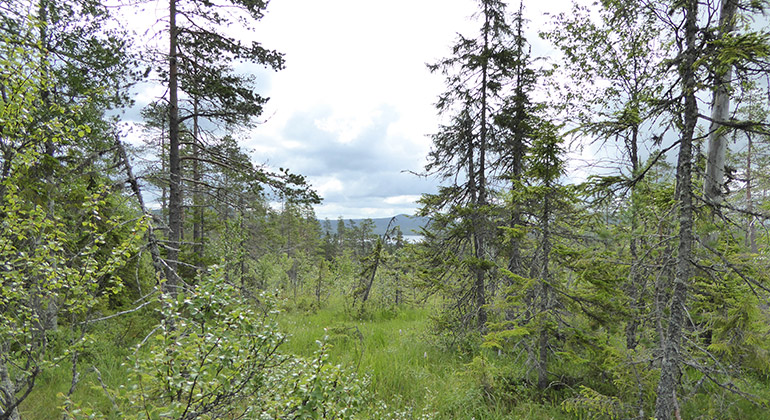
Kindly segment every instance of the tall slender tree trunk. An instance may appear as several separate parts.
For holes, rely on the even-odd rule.
[[[475,173],[474,154],[471,148],[469,162],[471,191],[473,211],[472,216],[472,229],[473,255],[476,260],[474,264],[473,273],[474,273],[475,307],[477,315],[477,327],[481,332],[485,328],[487,317],[485,306],[486,305],[485,286],[485,278],[484,271],[480,264],[484,255],[483,250],[484,244],[482,232],[482,224],[480,212],[479,197],[481,194],[477,189],[481,189],[480,181],[477,183]]]
[[[525,151],[524,142],[524,120],[526,117],[524,108],[524,104],[516,104],[515,119],[516,128],[513,136],[512,149],[511,178],[512,190],[515,191],[521,187],[523,168],[523,159]],[[511,247],[508,265],[508,270],[515,274],[522,275],[522,270],[521,247],[518,239],[511,241]],[[518,202],[513,202],[510,217],[510,227],[514,229],[522,223],[521,218],[521,210]],[[519,100],[523,100],[524,95],[522,87],[524,66],[522,65],[518,70],[518,85],[516,89],[516,96]],[[519,50],[520,57],[523,52]]]
[[[224,178],[224,185],[227,187],[221,189],[222,198],[221,196],[222,209],[219,213],[223,214],[222,220],[224,225],[224,233],[223,237],[225,238],[224,245],[225,254],[227,257],[224,263],[224,275],[226,283],[231,281],[230,275],[232,263],[231,262],[231,257],[234,247],[229,241],[231,237],[230,216],[230,205],[228,193],[230,186],[228,173],[226,171]]]
[[[169,227],[167,261],[168,266],[166,290],[175,295],[179,284],[178,277],[178,265],[181,233],[182,227],[182,204],[181,165],[179,139],[178,92],[177,40],[178,30],[176,23],[176,0],[169,0],[169,7],[169,136],[169,210],[168,223]]]
[[[676,394],[680,370],[681,347],[691,269],[693,234],[692,154],[692,146],[694,131],[697,123],[698,115],[696,96],[695,64],[697,56],[696,34],[697,30],[698,0],[686,0],[685,5],[685,49],[680,70],[684,100],[684,126],[681,138],[676,177],[679,206],[679,225],[677,265],[669,311],[668,325],[666,335],[663,341],[661,371],[656,393],[655,418],[659,420],[668,420],[680,415]]]
[[[638,319],[641,314],[642,299],[644,286],[644,280],[641,275],[639,267],[638,248],[638,239],[635,235],[638,225],[638,209],[636,187],[634,184],[631,189],[631,237],[629,241],[629,249],[631,261],[628,290],[628,294],[631,306],[631,316],[626,327],[626,343],[628,349],[635,349],[637,344],[637,330],[639,322]],[[631,141],[629,145],[629,150],[632,163],[632,177],[636,176],[639,170],[638,145],[638,136],[639,130],[638,126],[634,126],[632,130]]]
[[[476,220],[474,231],[476,240],[475,253],[476,263],[480,264],[485,258],[486,245],[486,224],[484,210],[487,203],[486,178],[486,153],[488,129],[487,125],[488,89],[488,59],[490,20],[488,5],[484,2],[484,11],[485,21],[483,37],[484,41],[483,48],[481,94],[481,106],[479,144],[478,194],[474,212]],[[476,272],[475,286],[476,292],[476,303],[478,314],[477,322],[479,331],[485,331],[487,319],[486,306],[486,269],[478,265]]]
[[[516,19],[516,53],[518,58],[516,70],[516,86],[514,94],[514,130],[511,145],[511,164],[510,168],[511,186],[511,191],[515,193],[520,191],[523,186],[523,174],[524,168],[523,161],[525,153],[525,132],[527,125],[526,93],[525,91],[527,63],[525,61],[523,25],[523,3],[522,1]],[[508,260],[508,270],[514,274],[524,276],[525,272],[524,264],[522,260],[520,238],[511,238]],[[513,199],[511,203],[509,227],[515,229],[522,225],[522,207],[518,199]],[[512,320],[516,318],[516,312],[513,308],[506,310],[506,318]],[[513,281],[508,281],[510,287]]]
[[[730,97],[732,70],[732,66],[728,66],[723,70],[717,69],[715,73],[715,89],[713,95],[709,141],[704,184],[704,196],[707,202],[718,205],[722,202],[722,186],[724,182],[725,160],[727,145],[727,136],[723,129],[723,123],[729,119]],[[735,24],[735,15],[739,0],[723,0],[719,18],[720,36],[723,38],[733,31]]]
[[[318,276],[315,291],[315,295],[317,300],[317,304],[320,308],[321,298],[320,300],[322,289],[322,285],[324,277],[324,267],[325,269],[324,263],[325,259],[319,259],[318,272]]]
[[[161,175],[165,178],[168,170],[168,154],[166,146],[167,144],[167,137],[166,128],[169,127],[165,118],[162,122],[163,128],[160,134],[161,166]],[[161,210],[164,215],[168,210],[168,190],[167,179],[162,179],[161,180]]]
[[[548,181],[546,184],[547,191],[544,200],[542,227],[542,264],[540,276],[539,311],[542,320],[546,320],[550,306],[550,278],[549,263],[551,246],[550,223],[551,211],[550,204],[551,185]],[[540,336],[538,341],[539,351],[539,356],[537,368],[538,376],[538,389],[545,390],[550,384],[548,377],[548,356],[549,340],[551,332],[545,325],[540,325]]]
[[[371,266],[371,272],[370,272],[363,291],[363,295],[361,301],[361,311],[363,311],[363,307],[368,298],[375,279],[378,268],[381,261],[382,253],[383,246],[382,239],[378,239],[373,252],[374,254],[374,260]]]
[[[752,138],[750,133],[748,136],[748,146],[746,164],[746,189],[747,209],[749,213],[748,232],[747,238],[750,249],[752,253],[758,253],[758,248],[756,240],[756,234],[755,217],[751,213],[753,212],[752,179],[751,161],[753,149]]]
[[[136,198],[143,215],[149,216],[150,214],[145,205],[139,184],[135,177],[124,146],[117,135],[115,137],[115,144],[119,156],[123,163],[124,167],[130,187]],[[161,256],[155,231],[151,221],[147,229],[148,246],[156,277],[156,281],[160,282],[163,278],[166,272]]]
[[[50,65],[49,61],[50,50],[48,30],[49,8],[49,0],[41,0],[38,5],[39,33],[41,50],[43,61],[42,59],[40,70],[42,74],[42,80],[48,80],[50,75]],[[41,92],[41,98],[46,111],[50,110],[51,102],[51,91],[47,85]],[[45,142],[45,154],[50,157],[54,157],[55,149],[54,142],[48,137]]]
[[[242,193],[239,198],[239,233],[240,237],[238,254],[240,278],[241,289],[245,291],[246,283],[246,257],[247,253],[246,246],[246,230],[245,219],[246,215],[245,208],[245,201]]]
[[[478,205],[480,192],[479,191],[480,187],[477,176],[473,139],[472,124],[470,122],[465,135],[467,142],[468,186],[472,209],[471,218],[472,232],[468,235],[473,247],[473,255],[479,263],[482,254],[481,250],[482,242],[480,232],[480,217]],[[484,274],[481,268],[478,264],[474,264],[472,271],[473,272],[474,308],[477,315],[476,320],[478,329],[482,331],[486,323],[484,279]]]
[[[200,138],[200,132],[198,118],[198,114],[199,98],[196,96],[193,100],[193,162],[192,164],[194,185],[193,188],[193,210],[194,214],[193,221],[193,234],[194,250],[196,257],[196,264],[199,272],[203,272],[204,246],[203,228],[204,212],[200,191],[202,176],[200,166],[200,148],[199,144]]]

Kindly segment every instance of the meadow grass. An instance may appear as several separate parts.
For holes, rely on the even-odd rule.
[[[432,305],[370,310],[362,316],[353,316],[341,302],[331,302],[320,309],[308,310],[290,309],[280,313],[277,319],[281,331],[289,335],[280,352],[310,359],[319,349],[318,341],[325,340],[328,344],[329,361],[343,366],[369,378],[369,388],[374,400],[383,402],[372,407],[411,413],[407,418],[464,419],[571,419],[575,418],[608,419],[612,417],[585,412],[565,412],[560,403],[574,393],[568,389],[551,393],[539,393],[524,379],[527,373],[523,360],[498,355],[495,351],[475,348],[471,351],[440,344],[433,332]],[[145,336],[154,321],[149,317],[137,315],[135,319],[125,318],[97,328],[93,332],[94,341],[80,356],[81,380],[72,398],[103,413],[111,413],[111,403],[90,366],[98,368],[104,383],[114,391],[125,383],[127,370],[126,362],[136,343]],[[29,420],[61,418],[62,395],[69,389],[71,381],[71,364],[65,359],[58,367],[47,370],[38,378],[36,389],[21,407],[22,419]],[[736,418],[767,420],[767,411],[706,383],[701,390],[683,399],[683,410],[694,415],[704,415],[716,418],[727,413]],[[749,381],[758,386],[751,392],[767,397],[766,380]]]
[[[484,383],[484,368],[479,368],[479,358],[468,359],[464,353],[437,345],[430,320],[431,306],[373,310],[361,317],[353,316],[340,305],[330,305],[314,312],[288,311],[278,316],[281,329],[290,334],[283,351],[299,356],[310,357],[319,347],[318,341],[324,340],[331,345],[329,356],[332,363],[356,369],[358,373],[370,377],[372,391],[375,397],[393,409],[410,410],[417,419],[422,413],[443,419],[569,419],[557,406],[547,402],[534,402],[522,393],[520,397],[509,395],[504,398],[498,392],[492,392]],[[496,358],[490,351],[490,358]]]

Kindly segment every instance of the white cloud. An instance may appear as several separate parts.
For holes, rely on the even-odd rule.
[[[428,135],[436,130],[439,122],[433,103],[444,89],[443,76],[430,73],[425,65],[448,55],[458,33],[474,34],[480,23],[469,18],[477,10],[477,2],[470,0],[395,0],[388,2],[352,0],[284,0],[271,3],[255,35],[265,47],[286,53],[286,69],[270,76],[265,96],[272,97],[265,110],[270,120],[258,127],[248,146],[269,155],[270,161],[307,176],[326,201],[315,208],[319,217],[387,217],[400,213],[413,213],[421,193],[435,191],[436,180],[426,180],[407,173],[422,171],[432,143]],[[524,10],[533,31],[542,26],[544,9],[564,10],[567,0],[543,1]],[[519,5],[511,3],[509,12]]]
[[[333,193],[339,193],[344,191],[344,187],[342,182],[338,179],[332,177],[319,184],[314,184],[316,191],[322,196],[327,196]]]
[[[257,161],[303,174],[326,200],[315,209],[319,217],[388,217],[400,213],[413,213],[420,193],[435,191],[437,180],[419,178],[404,171],[421,172],[431,145],[430,134],[436,131],[439,121],[433,105],[444,88],[443,76],[429,73],[425,65],[448,55],[458,33],[475,34],[480,23],[469,18],[479,8],[475,0],[392,0],[387,2],[358,0],[282,0],[270,3],[265,16],[252,32],[239,34],[245,39],[259,41],[264,47],[285,53],[286,69],[276,72],[253,65],[239,65],[238,70],[255,73],[260,94],[269,98],[262,120],[243,145]],[[536,41],[534,33],[546,19],[542,12],[565,10],[568,0],[544,1],[526,5],[525,15],[530,21],[530,41]],[[138,103],[145,104],[163,95],[163,88],[142,89],[137,98]],[[509,12],[515,11],[519,3],[509,2]],[[150,14],[160,12],[150,8]]]
[[[366,127],[372,123],[372,118],[376,116],[375,112],[369,111],[359,115],[349,116],[343,116],[335,115],[324,118],[314,120],[315,126],[321,130],[334,135],[337,141],[344,144],[349,143],[359,136]]]
[[[405,204],[412,205],[422,196],[416,195],[401,195],[388,197],[383,201],[387,204],[396,205],[401,205]]]

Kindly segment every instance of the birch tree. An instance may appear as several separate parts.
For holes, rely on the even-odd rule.
[[[84,331],[67,346],[54,346],[49,335],[65,322],[75,330],[99,303],[122,288],[119,271],[135,251],[143,232],[143,220],[124,220],[118,212],[111,211],[115,198],[106,176],[94,170],[95,163],[79,161],[70,167],[49,154],[51,150],[73,148],[93,130],[85,122],[91,117],[96,127],[102,122],[89,113],[93,109],[87,101],[63,106],[52,100],[46,104],[44,92],[50,92],[59,80],[41,69],[50,68],[42,51],[3,41],[0,45],[0,144],[4,146],[2,187],[0,201],[0,259],[4,262],[0,275],[0,419],[20,420],[19,405],[30,395],[41,375],[71,358],[76,377],[77,352],[86,342]],[[37,31],[42,23],[30,17],[18,20],[17,31]],[[61,177],[56,183],[46,175],[51,173]],[[19,39],[32,35],[28,32],[17,32]]]

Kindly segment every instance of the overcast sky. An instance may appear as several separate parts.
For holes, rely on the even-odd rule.
[[[384,1],[362,0],[272,0],[259,27],[257,38],[266,46],[286,53],[286,69],[278,73],[258,72],[263,79],[264,94],[271,98],[265,113],[266,122],[257,128],[245,146],[255,150],[254,159],[304,174],[325,200],[315,208],[318,218],[338,218],[389,217],[400,213],[413,214],[416,208],[415,200],[423,193],[435,191],[436,180],[419,178],[407,171],[422,171],[431,145],[429,135],[436,131],[439,121],[433,104],[444,88],[442,76],[430,74],[425,65],[448,55],[458,32],[471,36],[478,31],[479,23],[470,19],[478,3],[472,0],[398,0]],[[530,20],[530,41],[539,50],[542,44],[534,33],[547,19],[543,13],[566,11],[569,1],[525,1],[525,17]],[[509,5],[511,13],[519,8],[517,2]]]
[[[286,69],[276,73],[251,65],[237,70],[257,73],[261,94],[270,98],[259,126],[244,139],[243,148],[254,151],[252,157],[256,162],[289,169],[305,176],[325,200],[315,208],[318,218],[374,218],[413,213],[421,193],[436,191],[437,180],[419,178],[408,171],[422,172],[431,144],[429,135],[435,132],[440,121],[433,105],[444,88],[443,77],[429,73],[425,65],[449,55],[458,32],[471,37],[478,33],[479,23],[469,18],[477,11],[477,0],[272,0],[254,36],[265,47],[285,53]],[[525,0],[525,17],[530,21],[528,39],[533,45],[533,55],[548,55],[547,46],[537,38],[536,31],[549,19],[543,14],[567,11],[569,0]],[[163,91],[144,91],[137,99],[138,105],[148,102]],[[519,2],[510,2],[508,11],[518,10]]]

